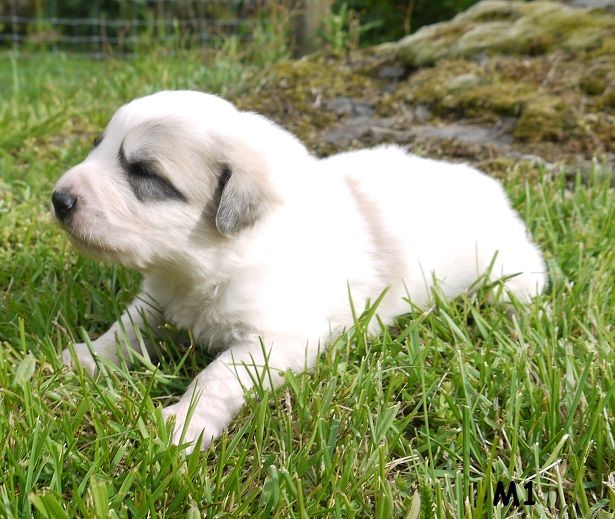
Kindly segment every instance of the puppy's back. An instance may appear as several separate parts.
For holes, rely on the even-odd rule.
[[[540,251],[528,238],[524,224],[512,207],[502,186],[498,181],[465,164],[455,164],[418,157],[407,153],[397,146],[382,146],[377,148],[344,153],[327,159],[322,164],[334,174],[343,176],[352,194],[360,198],[363,207],[369,207],[364,216],[368,219],[377,219],[382,235],[387,236],[389,242],[395,240],[395,246],[405,261],[404,281],[411,293],[421,294],[416,302],[421,305],[428,296],[428,287],[434,272],[448,296],[455,296],[462,292],[487,270],[493,261],[493,278],[524,272],[534,288],[525,290],[530,297],[541,290],[545,279],[545,268]]]

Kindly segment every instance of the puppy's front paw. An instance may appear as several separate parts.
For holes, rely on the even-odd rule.
[[[93,376],[97,369],[96,363],[88,347],[85,343],[78,343],[74,345],[75,355],[77,360],[88,373]],[[74,369],[74,366],[73,356],[70,349],[65,349],[61,355],[62,360],[64,364]]]
[[[205,450],[213,440],[221,434],[228,424],[228,421],[224,423],[206,415],[207,409],[201,410],[204,407],[202,403],[197,403],[193,413],[188,422],[189,402],[180,401],[177,403],[162,409],[162,416],[166,422],[170,417],[175,417],[175,422],[172,437],[172,443],[175,445],[186,443],[191,443],[186,449],[186,453],[190,453],[199,446],[201,450]],[[202,433],[202,440],[200,446],[197,445],[198,440]]]

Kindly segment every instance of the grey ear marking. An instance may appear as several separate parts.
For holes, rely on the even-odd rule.
[[[216,229],[224,236],[233,236],[245,229],[252,226],[260,217],[263,211],[262,202],[258,192],[247,179],[233,171],[228,165],[224,165],[220,177],[217,192],[219,199],[215,220]]]

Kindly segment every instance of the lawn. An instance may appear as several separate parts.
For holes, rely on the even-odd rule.
[[[258,388],[230,429],[205,452],[186,456],[171,444],[159,408],[174,401],[208,359],[189,340],[161,344],[166,356],[133,368],[104,369],[94,380],[81,371],[71,373],[58,362],[58,354],[71,340],[101,333],[113,322],[138,288],[137,274],[79,257],[50,218],[49,194],[61,172],[81,160],[115,108],[131,98],[165,88],[189,88],[238,95],[267,70],[261,65],[282,55],[274,45],[262,44],[259,53],[240,53],[231,40],[218,52],[100,62],[46,54],[20,59],[0,53],[0,436],[0,517],[410,517],[611,517],[615,507],[615,192],[599,164],[583,178],[537,171],[527,177],[512,169],[504,185],[548,259],[551,288],[512,321],[499,309],[486,305],[483,294],[438,303],[427,310],[412,309],[375,338],[365,333],[369,311],[358,317],[355,326],[331,346],[312,375],[287,375],[287,383],[273,394]],[[520,505],[492,506],[498,481],[517,484]]]

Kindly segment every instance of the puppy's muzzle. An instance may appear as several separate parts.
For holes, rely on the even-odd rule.
[[[77,197],[69,192],[63,191],[54,191],[52,194],[52,201],[57,218],[61,221],[65,221],[75,209],[77,201]]]

